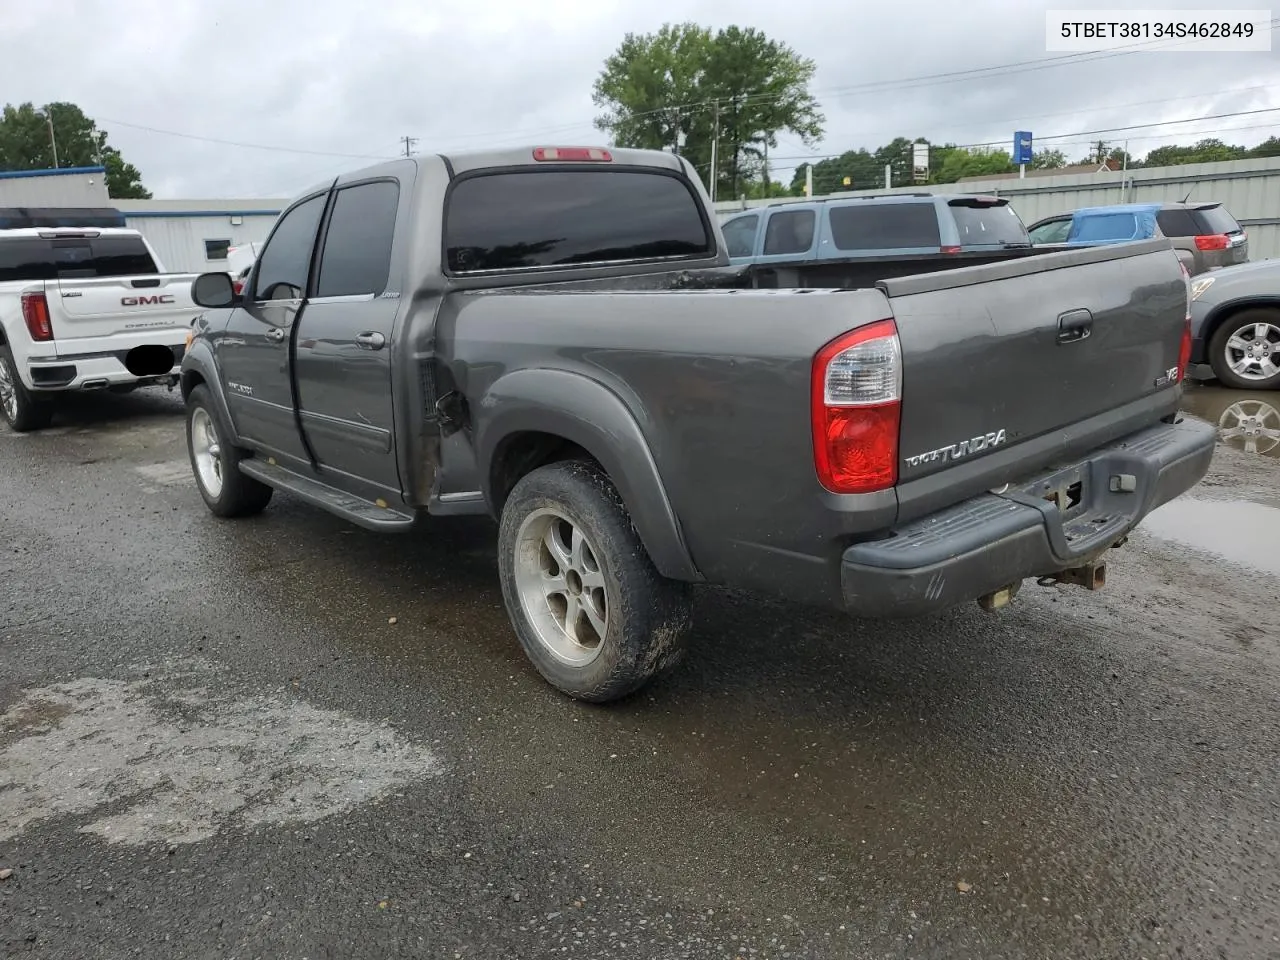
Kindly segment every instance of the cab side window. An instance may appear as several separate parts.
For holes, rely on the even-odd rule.
[[[815,214],[812,210],[775,212],[768,219],[763,255],[799,254],[807,252],[813,244],[815,227]]]
[[[747,257],[753,255],[759,219],[758,215],[753,214],[734,219],[723,226],[723,230],[729,257]]]
[[[283,216],[268,240],[259,260],[253,300],[300,300],[305,293],[316,235],[327,197],[323,194],[311,198],[294,207]]]
[[[325,235],[315,296],[319,298],[379,294],[385,291],[390,273],[392,244],[399,198],[399,185],[393,181],[378,181],[345,188],[338,191]]]

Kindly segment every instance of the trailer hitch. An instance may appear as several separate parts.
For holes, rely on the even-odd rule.
[[[1106,578],[1106,565],[1104,561],[1096,561],[1085,565],[1060,571],[1050,575],[1039,578],[1036,583],[1041,586],[1050,586],[1060,583],[1079,586],[1089,590],[1100,590],[1105,586]]]

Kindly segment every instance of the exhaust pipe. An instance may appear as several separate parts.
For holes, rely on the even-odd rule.
[[[84,381],[82,384],[82,389],[87,390],[92,390],[101,389],[107,387],[108,381],[104,378]]]

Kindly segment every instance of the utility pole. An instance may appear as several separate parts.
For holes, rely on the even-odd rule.
[[[404,143],[404,154],[407,158],[411,156],[412,147],[418,142],[418,138],[413,138],[408,136],[404,136],[399,139]]]
[[[50,138],[53,156],[53,166],[56,170],[59,166],[54,128],[51,114],[46,113],[46,117]]]
[[[719,107],[718,100],[714,102],[714,130],[711,148],[711,164],[709,194],[711,202],[715,203],[716,193],[716,185],[718,178],[718,168],[717,164],[718,156]]]
[[[766,136],[763,149],[763,171],[765,194],[766,199],[771,198],[771,183],[769,178],[768,155],[769,142]]]

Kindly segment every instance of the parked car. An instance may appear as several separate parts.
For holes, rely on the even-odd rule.
[[[1271,390],[1280,388],[1280,260],[1261,260],[1224,268],[1194,279],[1192,286],[1192,375],[1199,379],[1215,378],[1223,384],[1238,389]]]
[[[187,332],[197,311],[190,297],[194,274],[166,274],[148,242],[135,230],[116,228],[39,227],[0,230],[0,414],[11,429],[24,432],[48,426],[58,397],[67,393],[97,389],[126,390],[154,383],[176,384]]]
[[[237,293],[242,291],[244,282],[260,251],[261,243],[255,242],[243,244],[229,247],[227,253],[227,272],[232,278]]]
[[[1025,227],[1006,199],[984,196],[936,196],[926,193],[839,198],[799,203],[779,203],[733,215],[721,224],[732,264],[764,264],[806,260],[900,257],[981,252],[1031,246]]]
[[[1249,258],[1247,233],[1221,203],[1143,203],[1084,208],[1038,221],[1027,229],[1032,243],[1039,245],[1089,245],[1124,242],[1162,237],[1169,238],[1184,264],[1193,276],[1225,266],[1246,262]]]
[[[427,514],[486,514],[498,519],[498,571],[507,611],[523,649],[547,681],[571,696],[602,702],[623,696],[680,659],[690,632],[690,584],[719,583],[871,616],[915,616],[976,599],[990,609],[1008,603],[1028,576],[1102,587],[1107,555],[1151,509],[1191,488],[1208,470],[1216,438],[1211,425],[1177,416],[1189,341],[1188,282],[1166,240],[1060,252],[946,271],[926,259],[926,273],[855,290],[743,290],[693,165],[662,151],[546,147],[397,159],[325,182],[297,197],[275,224],[240,296],[225,272],[202,275],[193,288],[202,313],[181,367],[189,453],[197,489],[214,515],[237,518],[261,512],[278,488],[375,532],[409,532]]]

